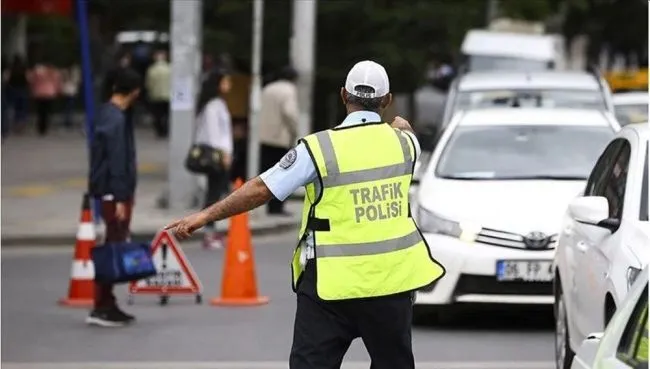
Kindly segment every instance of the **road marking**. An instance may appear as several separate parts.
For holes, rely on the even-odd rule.
[[[31,198],[39,197],[50,194],[61,189],[66,188],[82,189],[87,187],[87,178],[83,177],[74,177],[63,180],[52,182],[46,185],[40,184],[28,184],[11,186],[6,190],[10,195],[18,197]],[[138,165],[138,174],[155,174],[162,173],[165,169],[165,165],[158,163],[142,163]]]
[[[144,362],[82,363],[2,363],[2,369],[284,369],[288,368],[288,363],[280,361],[248,362],[239,361],[227,362]],[[550,361],[513,362],[508,360],[507,362],[416,362],[416,368],[421,369],[550,369],[554,368],[554,363]],[[341,369],[369,369],[370,362],[349,362],[342,365]]]
[[[79,177],[80,178],[71,178],[66,180],[62,182],[62,185],[66,187],[77,188],[83,188],[87,187],[87,178],[83,178]]]
[[[54,186],[40,185],[30,185],[26,186],[11,188],[7,191],[13,196],[22,197],[32,198],[42,196],[54,192],[55,188]]]
[[[141,163],[138,167],[138,174],[156,174],[162,172],[165,168],[166,167],[162,164],[158,163]]]

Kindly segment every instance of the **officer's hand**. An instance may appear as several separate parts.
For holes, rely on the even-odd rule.
[[[396,116],[391,124],[391,127],[395,128],[395,129],[411,131],[412,132],[413,130],[411,126],[408,121],[403,118],[399,116]]]
[[[181,240],[189,238],[193,232],[202,227],[207,223],[208,219],[206,212],[201,211],[188,216],[182,219],[173,222],[164,227],[165,230],[171,230],[177,238]]]

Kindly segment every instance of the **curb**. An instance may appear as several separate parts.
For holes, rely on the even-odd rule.
[[[1,242],[2,248],[9,247],[36,247],[49,246],[62,247],[67,246],[74,247],[76,241],[76,234],[68,235],[53,235],[49,235],[25,236],[18,236],[2,237]],[[288,222],[283,224],[271,224],[255,227],[251,227],[251,234],[255,236],[265,235],[284,232],[294,230],[298,226],[298,222]],[[152,240],[159,230],[146,231],[135,232],[131,235],[133,241],[147,242]],[[202,232],[196,232],[188,241],[197,241],[202,239]]]

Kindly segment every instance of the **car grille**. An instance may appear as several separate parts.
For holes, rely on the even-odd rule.
[[[495,276],[488,276],[463,274],[460,277],[456,286],[455,295],[475,294],[500,295],[553,295],[553,282],[533,282],[511,281],[498,281]]]
[[[519,234],[498,230],[487,228],[482,228],[478,234],[475,242],[494,246],[532,250],[538,250],[540,251],[554,248],[556,244],[558,235],[554,234],[547,237],[548,239],[547,243],[544,247],[535,248],[527,246],[525,240],[525,236]]]

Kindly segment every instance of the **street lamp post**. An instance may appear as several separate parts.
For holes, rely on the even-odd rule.
[[[311,115],[314,67],[314,49],[316,25],[316,20],[317,0],[293,0],[293,29],[290,48],[292,65],[296,68],[298,75],[298,82],[297,84],[300,113],[300,118],[298,128],[298,137],[304,137],[311,132]]]
[[[247,175],[250,180],[259,174],[260,159],[259,148],[259,114],[261,106],[261,67],[262,53],[263,31],[263,20],[264,0],[254,0],[253,5],[253,27],[252,64],[252,77],[250,95],[248,142],[248,152]]]
[[[197,189],[197,184],[194,178],[184,167],[184,162],[191,143],[194,126],[195,110],[195,96],[197,92],[198,78],[199,71],[197,67],[200,60],[201,50],[202,0],[174,0],[170,3],[172,7],[171,42],[171,53],[172,71],[171,75],[172,87],[170,99],[170,128],[168,174],[168,208],[175,210],[185,210],[191,204],[191,200]]]

